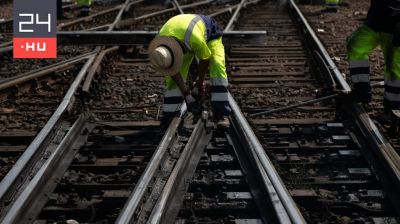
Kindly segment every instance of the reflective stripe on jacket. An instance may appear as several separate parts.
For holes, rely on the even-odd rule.
[[[211,55],[211,52],[207,45],[208,39],[210,35],[210,32],[207,32],[206,22],[203,21],[204,16],[197,15],[191,14],[182,14],[173,17],[166,22],[161,29],[159,33],[160,36],[172,36],[178,39],[185,46],[186,50],[193,52],[198,59],[204,60],[209,59]]]

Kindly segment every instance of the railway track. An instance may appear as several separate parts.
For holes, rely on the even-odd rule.
[[[176,14],[176,10],[178,10],[175,5],[174,8],[170,8],[148,14],[142,15],[143,10],[139,9],[137,11],[138,16],[134,18],[122,19],[119,24],[116,25],[119,30],[141,30],[142,26],[147,31],[158,31],[161,27],[164,22]],[[181,2],[180,8],[188,13],[196,13],[200,14],[209,15],[215,13],[221,13],[221,10],[233,7],[240,2],[237,0],[222,3],[218,3],[217,1],[204,0],[206,1],[186,1],[184,5]],[[212,4],[212,7],[209,6]]]
[[[54,192],[50,195],[50,199],[44,207],[36,220],[50,222],[65,221],[66,218],[76,220],[80,222],[102,222],[109,223],[114,222],[118,215],[121,208],[143,172],[152,156],[162,136],[158,128],[158,122],[140,122],[127,124],[127,122],[111,122],[96,125],[89,135],[87,141],[84,146],[79,149],[68,169],[63,175]],[[67,162],[64,158],[63,162]]]
[[[357,133],[354,122],[348,116],[347,112],[339,109],[335,101],[327,101],[274,113],[262,113],[278,108],[296,104],[328,95],[336,88],[340,88],[339,82],[331,77],[322,77],[321,67],[313,55],[316,50],[310,49],[311,43],[303,40],[301,24],[299,17],[293,7],[282,8],[277,3],[271,2],[248,7],[239,24],[239,29],[264,29],[268,31],[267,47],[242,47],[232,48],[229,55],[232,91],[242,110],[246,112],[266,150],[273,160],[290,193],[299,206],[307,222],[320,223],[329,220],[335,223],[358,222],[382,222],[387,219],[397,223],[398,217],[394,205],[389,202],[390,193],[386,192],[386,187],[380,179],[380,171],[376,171],[370,164],[369,148],[364,137]]]
[[[338,13],[338,22],[332,23],[332,19],[328,19],[323,13],[320,13],[321,7],[319,6],[313,6],[303,7],[305,13],[314,29],[320,29],[321,32],[318,32],[327,48],[329,53],[335,56],[339,67],[342,72],[345,73],[349,83],[351,79],[349,74],[348,63],[346,52],[346,39],[361,23],[366,16],[369,4],[366,0],[355,3],[345,1]],[[384,78],[383,72],[384,68],[384,60],[383,55],[380,50],[376,49],[371,55],[371,76],[370,78],[372,82],[382,82]],[[384,86],[380,85],[373,88],[373,100],[367,107],[368,112],[374,119],[383,112],[383,100]],[[388,139],[398,153],[400,149],[399,136],[394,133],[388,125],[382,125],[377,121],[378,126],[387,139]],[[339,15],[352,13],[354,15],[348,20],[347,24],[342,22]],[[331,34],[335,31],[335,39]],[[341,27],[337,24],[346,24]],[[319,23],[318,21],[323,21],[323,23]],[[336,31],[340,29],[340,33]]]
[[[47,148],[39,162],[32,165],[36,173],[30,175],[30,179],[3,204],[0,220],[5,223],[59,222],[110,223],[203,223],[319,223],[323,222],[344,223],[371,223],[398,222],[395,163],[388,167],[388,160],[378,146],[390,153],[390,145],[374,144],[374,140],[384,141],[372,124],[367,131],[363,122],[370,121],[360,105],[352,105],[341,98],[311,106],[307,105],[277,112],[257,113],[314,99],[337,91],[348,92],[348,85],[337,76],[335,68],[325,66],[331,63],[314,39],[292,0],[286,8],[273,1],[257,2],[231,2],[232,9],[227,11],[221,5],[210,8],[203,2],[175,5],[175,13],[190,12],[190,7],[198,7],[194,12],[209,13],[225,26],[225,32],[233,29],[235,19],[238,30],[268,30],[267,45],[247,44],[227,47],[228,69],[232,86],[230,102],[233,109],[230,130],[215,130],[206,111],[197,120],[186,114],[186,105],[182,105],[180,113],[165,132],[159,129],[158,117],[160,112],[162,77],[149,67],[145,51],[138,49],[107,49],[98,47],[96,53],[88,56],[73,89],[68,90],[68,98],[58,116],[62,115],[79,85],[83,83],[82,92],[76,96],[83,104],[81,110],[71,110],[80,115],[73,116],[74,125],[67,124],[65,118],[53,122],[61,122],[59,130],[52,137],[52,147]],[[166,10],[130,19],[119,12],[118,20],[113,23],[118,30],[126,27],[156,30],[172,11]],[[346,113],[337,105],[341,102],[352,108],[352,113]],[[378,134],[378,139],[367,135]],[[82,82],[86,72],[88,77]]]
[[[148,126],[159,124],[151,122],[136,126],[137,130],[133,130],[135,126],[134,120],[154,119],[158,116],[161,93],[155,93],[149,82],[156,82],[153,86],[160,86],[162,77],[139,74],[144,70],[148,71],[147,59],[138,58],[128,59],[116,55],[116,60],[110,59],[113,63],[101,66],[106,70],[103,74],[108,74],[108,78],[102,76],[94,82],[94,99],[90,98],[89,105],[91,114],[89,122],[85,123],[82,118],[77,121],[60,143],[46,158],[42,166],[37,166],[37,172],[31,181],[20,192],[16,193],[16,201],[9,206],[9,210],[4,209],[5,216],[2,222],[25,222],[29,220],[48,221],[59,221],[68,218],[92,222],[97,221],[103,221],[107,222],[115,219],[118,212],[133,189],[137,180],[141,176],[147,161],[151,158],[155,145],[147,144],[147,153],[138,156],[130,149],[143,146],[142,140],[150,136],[154,137],[161,132],[157,129]],[[168,153],[171,158],[164,161],[162,173],[157,176],[165,184],[167,177],[163,170],[169,168],[172,173],[173,164],[187,141],[195,137],[189,138],[189,133],[185,133],[173,143],[181,142],[181,149],[177,148]],[[126,143],[120,146],[121,155],[117,156],[109,151],[105,152],[101,149],[117,145],[122,142]],[[111,186],[109,183],[121,178],[118,173],[119,166],[124,163],[126,167],[120,169],[121,175],[129,178],[124,182]],[[126,102],[130,100],[135,101],[135,106],[131,106]],[[46,195],[54,190],[50,201]],[[117,130],[108,132],[103,126]],[[135,168],[135,160],[143,169]],[[99,191],[88,193],[89,189],[100,189]],[[156,151],[164,150],[164,155],[167,148],[161,144],[162,148]],[[39,214],[37,208],[44,206],[43,211]],[[126,88],[134,83],[130,90],[135,92],[128,92]],[[104,144],[97,145],[100,138],[104,140]],[[100,58],[105,64],[111,61]],[[97,141],[95,145],[90,146],[92,140]],[[116,208],[115,212],[110,210],[110,206]],[[137,149],[139,153],[144,153],[143,149]],[[90,200],[82,204],[77,201]],[[118,198],[122,199],[119,203],[114,200]],[[142,103],[138,103],[137,99],[142,99]],[[70,143],[71,139],[75,139],[75,143]],[[157,139],[153,139],[153,144],[157,143]],[[57,187],[53,181],[59,182]],[[22,217],[20,211],[25,211]],[[79,152],[73,150],[80,148]],[[148,86],[143,86],[145,81]],[[103,135],[103,131],[109,133]],[[131,126],[125,125],[130,122]],[[80,217],[75,216],[78,212]],[[65,175],[60,178],[61,173]],[[119,119],[119,123],[114,121]],[[147,133],[144,129],[149,129]],[[132,176],[134,172],[137,176]]]
[[[19,91],[15,89],[8,89],[7,93],[3,92],[1,103],[1,129],[2,139],[1,143],[3,147],[1,159],[10,162],[10,165],[13,165],[15,161],[31,142],[36,135],[45,125],[62,100],[74,78],[74,73],[77,73],[82,64],[76,68],[55,74],[49,79],[44,81],[44,86],[40,83],[30,83],[25,86],[27,90],[20,89]],[[2,165],[1,180],[7,174],[8,170]]]
[[[89,67],[96,62],[96,56],[103,57],[110,51],[116,50],[116,48],[105,49],[100,48],[88,53],[80,52],[79,56],[29,72],[3,79],[1,83],[2,122],[4,126],[2,130],[3,139],[1,156],[3,168],[1,173],[2,183],[0,195],[2,207],[2,211],[9,203],[10,198],[14,197],[19,188],[23,188],[23,185],[29,176],[34,174],[37,170],[33,169],[34,164],[38,161],[45,161],[47,154],[52,152],[60,141],[64,136],[70,121],[77,118],[77,115],[83,111],[78,100],[74,96],[84,79],[87,72],[91,73],[92,70],[97,70],[98,65],[90,71]],[[123,10],[121,10],[120,16],[116,18],[116,23],[122,14]]]
[[[251,190],[246,180],[245,175],[249,175],[249,173],[245,173],[241,167],[238,157],[243,155],[236,156],[233,144],[238,142],[232,143],[232,137],[223,133],[214,133],[212,140],[207,146],[204,152],[189,186],[181,209],[178,215],[177,222],[185,223],[206,222],[212,221],[217,223],[240,222],[246,220],[252,220],[256,222],[261,222],[262,216],[252,195]]]
[[[35,209],[27,211],[26,209],[33,208],[37,208],[45,205],[44,204],[48,198],[43,194],[43,190],[47,191],[51,191],[50,189],[55,187],[54,182],[48,179],[52,177],[56,179],[59,178],[57,172],[53,172],[49,173],[49,169],[58,171],[64,168],[64,169],[68,168],[69,170],[65,175],[65,181],[69,183],[71,182],[70,175],[74,175],[70,173],[78,172],[81,177],[93,176],[94,175],[87,171],[88,167],[84,165],[76,165],[75,163],[79,164],[79,162],[87,163],[88,160],[94,162],[95,164],[93,167],[96,167],[96,163],[98,161],[102,167],[105,164],[101,165],[101,161],[106,163],[111,160],[114,161],[120,160],[113,155],[111,155],[115,158],[100,158],[98,157],[102,157],[98,154],[94,154],[94,152],[86,152],[89,150],[85,148],[79,151],[77,155],[73,148],[79,148],[84,145],[86,146],[91,144],[89,143],[83,144],[88,139],[95,138],[98,133],[95,128],[93,129],[94,133],[92,133],[92,127],[87,126],[82,124],[83,119],[79,119],[74,125],[60,144],[54,151],[50,158],[45,162],[33,179],[34,181],[29,182],[27,188],[19,194],[15,202],[7,213],[2,222],[18,222],[17,219],[20,221],[34,220],[35,217],[37,217],[37,209]],[[82,204],[78,204],[72,202],[73,198],[79,201],[79,195],[74,194],[67,196],[59,189],[62,189],[61,184],[62,186],[63,181],[61,181],[56,191],[53,195],[53,201],[50,201],[43,211],[43,212],[39,217],[39,219],[46,219],[46,215],[51,214],[50,216],[52,221],[62,219],[66,217],[65,213],[77,211],[81,207],[82,209]],[[168,153],[171,158],[163,161],[163,166],[162,172],[157,174],[156,180],[168,185],[171,181],[169,177],[167,183],[165,173],[167,168],[170,167],[170,170],[173,174],[177,172],[183,172],[174,167],[173,171],[171,166],[177,158],[173,158],[180,154],[180,152],[187,157],[192,155],[190,153],[191,147],[185,146],[185,142],[192,144],[193,140],[198,136],[193,134],[190,138],[182,136],[178,137],[175,143],[184,141],[180,144],[176,144],[179,146],[171,146]],[[106,108],[107,108],[107,100],[116,96],[123,85],[120,87],[114,87],[114,91],[110,94],[110,89],[99,89],[99,92],[103,91],[103,94],[100,94],[100,104]],[[85,221],[102,220],[110,220],[115,217],[110,213],[110,215],[100,216],[95,216],[93,212],[102,212],[101,207],[98,211],[92,203],[90,212],[92,212],[90,216],[86,216],[87,220]],[[97,108],[93,111],[96,115],[92,118],[95,120],[95,123],[98,123],[99,118],[104,114],[104,108],[99,108],[99,103],[93,102],[93,106]],[[139,61],[134,59],[130,61],[128,60],[122,60],[123,62],[118,64],[118,69],[121,69],[122,72],[119,74],[123,75],[123,67],[130,67],[129,62],[135,66],[137,66],[138,62]],[[157,154],[162,153],[166,154],[165,150],[168,149],[164,146],[169,146],[170,144],[166,145],[161,142],[156,152],[155,159]],[[98,180],[99,176],[106,178],[107,173],[113,172],[112,164],[111,166],[105,168],[105,174],[101,173],[97,178],[93,178]],[[204,129],[202,122],[199,121],[195,128],[194,133],[198,133],[200,129]],[[129,142],[129,136],[117,136],[113,136],[115,141],[122,141],[127,138]],[[67,207],[62,208],[60,201],[64,201],[65,197],[69,198],[70,203],[67,203],[63,204]],[[129,82],[131,78],[120,76],[121,83]],[[95,198],[99,196],[94,191],[94,195],[86,196],[81,195],[82,197],[89,198]],[[118,192],[123,195],[123,190],[118,190],[111,192],[110,190],[111,195],[110,196]],[[61,166],[55,166],[58,162],[60,158],[63,158],[63,162],[59,164]],[[182,167],[178,165],[183,161],[181,157],[177,162],[177,167]],[[181,122],[173,122],[172,129],[173,129],[175,123],[175,129],[177,129],[177,124]],[[54,217],[54,212],[59,214],[60,210],[63,215]],[[162,188],[156,189],[152,188],[152,192],[156,192],[162,190]],[[67,143],[72,140],[70,139],[75,139],[75,143],[71,145]],[[75,162],[73,162],[71,166],[67,165],[70,163],[75,155]],[[77,166],[83,169],[79,171],[70,171],[75,170]],[[47,183],[47,185],[45,186],[38,187],[40,183]],[[142,133],[144,128],[139,128],[141,129],[135,133]],[[111,83],[115,83],[114,77],[111,77]],[[130,156],[124,155],[121,161],[125,159]],[[135,81],[140,81],[140,77],[135,77]],[[168,129],[167,134],[170,133],[174,134],[175,133]],[[139,139],[143,139],[144,136],[139,134]],[[116,114],[112,114],[110,118],[115,118]],[[128,134],[134,132],[136,132],[132,130],[128,130]],[[71,206],[71,202],[77,206],[75,208]],[[78,187],[71,191],[79,191]],[[21,216],[21,211],[24,211],[25,215]],[[152,161],[150,168],[155,162]],[[140,213],[144,215],[149,215],[146,213]],[[99,204],[94,201],[91,201],[95,204]],[[171,137],[166,140],[171,141]],[[138,176],[142,175],[138,171]],[[130,178],[130,180],[134,180],[136,178]],[[94,184],[97,182],[95,180],[94,182],[90,182]],[[155,111],[153,108],[149,111]],[[131,72],[133,68],[129,68]],[[182,120],[180,117],[176,119]],[[287,216],[284,215],[285,218],[289,218]],[[67,150],[69,145],[70,149]],[[97,147],[92,150],[98,149]],[[110,170],[106,169],[110,167]],[[141,180],[139,184],[143,182]],[[277,205],[271,205],[272,207]],[[28,207],[27,203],[30,204]],[[148,176],[144,174],[143,176]],[[143,112],[143,109],[140,111]],[[154,133],[151,134],[154,136]],[[100,85],[104,83],[100,83]],[[161,150],[165,152],[159,151]],[[179,183],[183,183],[182,181]],[[100,192],[104,192],[104,190]],[[40,192],[36,191],[39,190]],[[96,160],[98,158],[100,159]]]
[[[93,51],[88,51],[89,47],[74,47],[66,46],[65,48],[69,54],[76,54],[73,58],[68,58],[59,57],[59,62],[43,67],[39,66],[36,70],[23,73],[21,68],[27,68],[32,70],[32,67],[21,62],[29,60],[16,60],[12,65],[5,63],[6,67],[1,67],[5,75],[1,81],[0,88],[0,96],[2,108],[1,113],[1,122],[2,144],[1,154],[2,168],[0,176],[1,180],[12,173],[13,178],[6,178],[7,184],[2,184],[10,186],[15,182],[17,175],[10,170],[18,159],[23,160],[23,164],[28,163],[34,163],[39,158],[45,156],[45,148],[51,143],[46,139],[51,139],[57,135],[62,138],[70,120],[76,119],[76,115],[82,111],[81,105],[74,95],[83,79],[86,72],[92,73],[98,68],[88,69],[95,61],[94,57],[101,58],[108,52],[117,49],[115,48],[105,49],[101,52],[97,49]],[[9,190],[6,190],[1,193],[2,203],[6,203],[13,193],[5,193]],[[25,174],[19,178],[18,184],[28,177],[29,169],[23,168],[26,166],[20,165],[18,173],[23,169],[27,170]],[[27,149],[31,152],[27,158],[24,153]],[[6,62],[13,59],[9,58],[1,62]],[[117,22],[123,13],[120,13],[120,15],[116,20]],[[59,131],[52,131],[53,127]],[[21,63],[20,67],[16,66],[16,64]],[[14,187],[13,192],[19,188]],[[63,118],[67,123],[62,122]],[[10,189],[7,186],[3,189]],[[94,64],[94,68],[99,66]],[[31,158],[35,155],[35,159]]]
[[[65,96],[68,92],[75,91],[77,87],[72,85],[78,78],[82,79],[82,74],[80,75],[80,70],[84,68],[88,58],[92,54],[96,54],[93,52],[90,54],[84,54],[72,60],[68,60],[59,66],[52,66],[46,69],[36,70],[5,79],[0,82],[1,128],[1,153],[2,169],[0,175],[2,181],[15,163],[27,149],[34,150],[28,146],[38,147],[41,143],[37,139],[41,131],[47,124],[50,118],[54,117],[60,106],[64,100],[71,100]],[[69,116],[73,117],[79,112],[81,107],[73,101],[69,101],[66,110],[68,114],[65,118]],[[62,137],[65,130],[69,123],[67,122],[61,125],[62,121],[54,133]],[[54,137],[50,131],[48,134]],[[61,114],[56,115],[61,117]]]

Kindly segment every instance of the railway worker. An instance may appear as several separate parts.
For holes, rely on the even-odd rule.
[[[369,10],[365,23],[358,28],[350,37],[347,44],[347,53],[349,61],[350,73],[353,85],[352,86],[354,98],[357,102],[367,103],[371,102],[372,96],[370,81],[370,70],[368,57],[371,52],[380,44],[385,60],[384,77],[385,86],[384,101],[384,112],[381,117],[383,123],[390,122],[391,110],[400,108],[400,50],[399,31],[395,32],[396,23],[399,30],[400,24],[399,13],[399,2],[395,0],[371,0],[371,4]]]
[[[165,75],[165,90],[163,109],[163,115],[161,121],[161,125],[165,127],[172,119],[176,114],[183,99],[185,100],[189,110],[196,104],[196,91],[200,97],[205,96],[205,86],[204,81],[205,75],[209,69],[211,87],[211,103],[214,119],[217,123],[217,127],[226,129],[229,125],[228,117],[231,112],[228,100],[228,82],[225,64],[225,56],[224,47],[222,41],[222,32],[218,27],[214,19],[204,15],[186,14],[182,14],[173,17],[166,22],[160,30],[158,36],[153,39],[149,46],[149,56],[152,66],[158,71]],[[189,71],[192,62],[195,57],[198,59],[198,78],[193,93],[185,84]]]
[[[78,16],[80,17],[84,17],[89,15],[91,7],[91,0],[77,0],[78,7],[80,10],[80,12]]]

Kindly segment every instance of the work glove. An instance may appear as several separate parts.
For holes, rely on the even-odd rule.
[[[184,94],[184,99],[188,107],[191,105],[196,103],[196,100],[192,95],[190,90],[188,90],[182,94]]]
[[[369,83],[357,83],[353,84],[353,89],[352,91],[353,99],[355,102],[359,102],[364,103],[366,104],[371,102],[372,98],[372,91],[371,87]]]
[[[186,90],[188,91],[184,92],[184,98],[187,106],[187,110],[192,113],[195,114],[199,113],[201,109],[198,103],[194,97],[193,96],[190,90]]]
[[[206,87],[204,83],[205,82],[196,82],[194,85],[194,87],[192,91],[192,94],[195,96],[199,96],[200,98],[206,95]]]
[[[192,95],[191,91],[190,90],[186,90],[188,91],[184,92],[184,99],[187,105],[189,105],[196,102],[196,100]]]

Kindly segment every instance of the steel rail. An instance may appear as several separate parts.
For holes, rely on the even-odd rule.
[[[231,117],[231,129],[230,134],[226,134],[228,140],[232,146],[244,173],[255,201],[261,217],[264,223],[289,223],[291,222],[283,206],[280,202],[280,200],[266,172],[263,168],[262,164],[258,157],[253,153],[255,152],[250,146],[245,134],[242,124],[235,119]],[[278,211],[274,213],[270,211]],[[280,204],[275,204],[276,201]]]
[[[368,113],[366,113],[363,107],[359,104],[355,104],[354,107],[358,116],[357,117],[359,123],[362,128],[362,130],[366,136],[371,136],[371,134],[375,136],[375,138],[369,138],[367,139],[382,150],[382,155],[384,160],[391,169],[398,180],[400,179],[400,157],[397,152],[393,149],[391,145],[384,137],[379,131],[374,123],[369,117]]]
[[[177,187],[172,183],[179,183],[173,175],[168,181],[167,186],[164,190],[162,195],[159,200],[149,219],[148,223],[168,223],[168,219],[169,221],[173,220],[176,214],[172,213],[177,211],[176,207],[174,208],[167,208],[167,203],[171,202],[172,190]],[[271,204],[273,204],[276,212],[277,212],[277,218],[283,223],[291,223],[289,216],[281,203],[281,199],[273,196],[278,195],[278,194],[273,187],[270,187],[270,193],[272,200]],[[289,196],[289,200],[299,216],[298,217],[294,216],[293,223],[303,223],[302,220],[304,220],[298,211],[296,206]],[[240,110],[236,103],[230,95],[230,102],[233,103],[233,110],[237,117],[241,117],[236,114],[240,113],[241,114]],[[259,146],[262,146],[258,141],[253,133],[252,137],[255,139]],[[265,157],[265,151],[261,147],[261,151]],[[271,182],[268,181],[266,184],[271,186]],[[244,127],[246,125],[241,123],[240,126]],[[275,171],[275,177],[279,178]],[[286,190],[286,195],[290,195],[288,193]],[[281,186],[281,189],[285,189],[285,188]],[[249,142],[250,146],[253,144]],[[271,165],[273,170],[272,163]],[[282,184],[282,181],[279,182]],[[250,127],[248,129],[252,129]],[[274,198],[277,200],[273,200]],[[287,200],[285,204],[287,204]],[[178,173],[178,171],[175,172]]]
[[[122,20],[116,25],[116,28],[120,29],[120,28],[131,25],[132,24],[137,21],[143,20],[148,18],[160,15],[171,12],[176,11],[176,7],[172,7],[174,8],[170,8],[163,10],[159,11],[144,15],[134,18]],[[213,0],[207,0],[199,2],[198,2],[181,6],[182,11],[183,10],[189,8],[195,7],[197,6],[209,4]]]
[[[177,135],[178,128],[182,121],[182,117],[186,110],[186,105],[184,102],[179,115],[180,116],[175,117],[172,121],[162,139],[150,161],[135,187],[124,206],[115,223],[122,224],[126,224],[134,222],[135,213],[139,210],[140,205],[152,181],[153,177],[159,168],[165,156],[168,152],[168,149],[173,141]]]
[[[93,67],[90,71],[84,82],[84,85],[82,90],[88,94],[94,75],[98,68],[107,51],[103,50],[106,48],[103,46],[99,46],[95,49],[101,51],[99,55],[97,56],[92,56],[97,58],[95,58],[95,63]],[[115,29],[118,23],[121,19],[124,12],[126,8],[130,7],[134,4],[138,4],[144,1],[142,0],[135,1],[127,0],[125,2],[118,13],[113,22],[108,28],[106,32],[110,32]]]
[[[68,22],[60,24],[57,28],[60,30],[67,28],[81,22],[86,22],[91,20],[95,17],[101,16],[107,14],[121,9],[124,5],[125,4],[121,4],[109,9],[107,9],[96,13],[88,16],[84,17]]]
[[[93,51],[73,58],[71,58],[56,64],[52,64],[48,66],[40,68],[36,70],[28,72],[5,79],[1,80],[0,81],[0,91],[7,89],[11,87],[16,86],[21,84],[38,78],[53,72],[59,71],[68,67],[72,65],[75,65],[83,61],[88,59],[91,56],[96,54],[97,52]]]
[[[113,22],[109,28],[108,31],[111,31],[115,29],[119,21],[121,21],[123,13],[129,8],[133,5],[138,4],[144,2],[144,0],[138,0],[136,1],[126,1]]]
[[[68,90],[62,102],[41,131],[39,133],[34,140],[28,147],[18,160],[15,166],[9,171],[0,184],[0,204],[4,204],[4,200],[6,200],[13,189],[12,188],[16,189],[15,185],[17,182],[18,178],[21,178],[23,173],[27,172],[28,165],[34,162],[30,160],[38,153],[40,147],[47,138],[60,119],[61,117],[73,101],[73,97],[89,69],[95,60],[96,56],[99,51],[104,51],[102,47],[98,47],[93,51],[97,53],[90,55],[87,59],[87,61],[82,68]],[[126,0],[118,15],[115,19],[120,19],[124,9],[130,2],[130,0]],[[109,27],[113,29],[113,26]],[[115,25],[118,21],[113,24]]]
[[[72,98],[78,87],[92,63],[95,61],[97,52],[103,49],[99,47],[94,50],[95,54],[93,54],[87,58],[87,61],[71,86],[59,107],[58,107],[56,111],[46,124],[45,126],[37,136],[17,162],[16,164],[4,178],[0,184],[0,203],[8,198],[8,194],[13,191],[9,189],[16,184],[18,177],[25,172],[25,167],[28,167],[29,161],[36,155],[39,148],[47,138],[49,134],[63,114],[72,100]],[[119,13],[116,18],[117,19],[110,28],[113,28],[118,21],[121,17],[124,7],[131,1],[127,0],[121,7]],[[137,3],[142,1],[136,1]]]
[[[93,127],[87,127],[85,118],[81,116],[73,125],[56,149],[46,161],[16,200],[6,215],[1,222],[9,224],[14,223],[33,223],[40,212],[42,207],[46,204],[48,197],[47,192],[52,192],[57,185],[57,179],[60,173],[64,173],[74,158],[74,155],[78,152],[73,149],[78,149],[83,146],[90,132]]]
[[[208,16],[212,17],[216,17],[222,14],[227,13],[232,13],[232,11],[237,9],[239,7],[240,3],[239,4],[226,8],[222,9],[218,11],[208,15]],[[261,0],[251,0],[253,1],[248,1],[244,3],[244,7],[245,7],[251,4],[255,4],[259,2]]]
[[[265,171],[268,179],[264,180],[266,184],[270,186],[269,189],[271,198],[273,199],[274,208],[279,220],[283,223],[306,223],[303,217],[296,204],[293,200],[271,161],[267,155],[263,147],[259,141],[251,127],[242,113],[238,105],[230,93],[229,96],[229,102],[233,112],[233,115],[232,115],[242,128],[243,134],[255,159],[259,161]],[[275,199],[274,195],[279,196]]]
[[[40,149],[44,142],[48,137],[55,127],[59,121],[61,117],[73,101],[74,95],[79,87],[87,71],[90,67],[94,60],[94,56],[87,59],[87,60],[71,85],[59,106],[39,133],[21,156],[16,163],[7,174],[3,179],[0,184],[0,205],[6,205],[5,200],[7,200],[10,194],[18,188],[17,184],[25,181],[26,175],[29,171],[31,164],[35,162],[32,158],[39,153]]]
[[[229,21],[224,30],[224,31],[228,31],[233,29],[233,25],[235,21],[236,22],[239,16],[239,13],[243,6],[246,1],[247,0],[241,0],[241,1],[237,8],[236,9],[236,10]]]
[[[178,0],[173,0],[173,3],[178,10],[180,14],[184,14],[184,12],[180,5],[177,1]]]
[[[328,67],[328,69],[335,79],[340,84],[341,90],[344,93],[349,93],[351,92],[351,88],[343,77],[341,73],[338,68],[329,55],[326,49],[302,13],[293,0],[289,0],[287,4],[290,12],[291,10],[296,17],[295,19],[301,24],[301,26],[304,28],[303,31],[305,34],[310,36],[311,37],[306,39],[309,41],[313,41],[311,43],[316,46],[314,48],[318,50],[320,55]]]
[[[177,131],[180,124],[182,123],[183,117],[187,110],[187,106],[184,100],[179,108],[179,112],[177,115],[172,121],[162,139],[150,161],[124,206],[115,223],[118,224],[125,224],[134,223],[135,215],[139,209],[146,192],[149,188],[153,177],[160,166],[162,159],[166,155],[167,151],[171,144],[173,139],[177,136]]]
[[[109,48],[100,52],[98,56],[96,58],[87,75],[82,87],[82,91],[85,92],[89,92],[90,85],[94,75],[98,72],[100,67],[99,66],[106,54],[108,54],[108,53],[116,50],[120,48],[118,47],[111,47],[113,48]]]
[[[273,205],[278,219],[284,223],[306,223],[304,218],[280,177],[266,153],[251,127],[242,113],[238,105],[231,94],[229,92],[229,102],[233,112],[233,116],[240,124],[243,129],[243,133],[247,141],[255,159],[257,158],[263,167],[268,177],[265,181],[266,184],[273,185],[270,189],[272,199],[274,194],[278,195],[278,199],[274,201]],[[231,18],[232,22],[238,18]],[[232,16],[238,16],[239,13],[236,13]],[[233,25],[228,28],[233,30]]]
[[[186,104],[183,102],[179,116],[174,119],[168,128],[167,132],[164,136],[162,141],[156,151],[156,152],[148,166],[147,166],[145,171],[125,205],[116,222],[120,224],[124,223],[133,223],[135,214],[139,208],[147,189],[148,189],[151,182],[151,180],[158,168],[162,157],[163,157],[180,122],[181,117],[186,111]],[[157,203],[157,207],[150,219],[154,219],[150,223],[156,223],[160,221],[166,221],[160,219],[160,212],[164,213],[164,215],[167,213],[165,209],[166,207],[167,199],[171,197],[171,187],[166,187],[163,195],[160,200],[163,202]],[[175,182],[173,177],[168,182],[166,186],[171,186]],[[175,173],[173,176],[177,176],[179,168],[174,169]],[[184,166],[183,162],[181,162],[185,160],[180,159],[178,163],[183,164],[178,166]],[[190,142],[194,141],[193,139],[195,135],[192,134]],[[173,219],[172,216],[167,216],[170,218],[167,220]],[[174,212],[176,213],[177,210],[175,206]],[[196,129],[196,132],[200,129]]]
[[[104,29],[108,29],[111,25],[112,24],[106,24],[104,25],[103,25],[95,27],[88,29],[86,30],[89,31],[99,31]]]
[[[33,152],[38,150],[29,150],[30,147],[40,146],[46,137],[48,133],[52,130],[57,122],[60,118],[71,102],[73,96],[86,74],[89,69],[93,63],[97,59],[96,55],[91,55],[88,59],[87,63],[86,63],[71,86],[59,107],[53,115],[45,126],[37,136],[32,144],[28,148],[28,149],[20,158],[16,165],[11,170],[3,180],[0,191],[0,203],[3,195],[5,196],[9,191],[10,186],[12,186],[15,181],[16,177],[19,176],[23,169],[27,167],[26,163],[28,162],[33,155],[32,151]],[[124,7],[122,7],[112,26],[108,27],[111,31],[117,23],[119,19],[120,19],[125,7],[130,3],[130,0],[126,0]],[[182,115],[186,110],[185,104],[181,108]],[[94,50],[97,52],[103,49],[103,47],[98,47]],[[9,217],[15,217],[7,213],[6,216]],[[23,159],[23,163],[19,162]],[[96,67],[92,67],[92,71],[93,69]],[[136,2],[141,2],[140,0]]]
[[[124,12],[128,12],[130,10],[131,6],[140,2],[145,2],[145,0],[140,0],[138,1],[132,2],[128,4],[124,11]]]
[[[164,224],[173,223],[177,216],[184,198],[186,192],[189,186],[186,182],[186,180],[190,180],[195,172],[197,165],[204,150],[211,138],[211,133],[207,133],[206,124],[208,117],[201,116],[203,117],[197,123],[175,166],[166,183],[161,194],[158,199],[146,223],[162,223]]]
[[[393,164],[393,172],[396,173],[397,178],[400,180],[400,158],[393,148],[379,131],[375,124],[370,118],[363,107],[359,104],[353,104],[354,110],[357,111],[357,117],[363,125],[362,124],[364,130],[370,130],[370,135],[375,137],[371,138],[377,146],[382,146],[385,152],[381,155],[386,158],[386,160],[389,164]],[[325,60],[333,62],[329,64],[330,67],[335,68],[335,77],[339,82],[341,84],[341,88],[346,91],[351,91],[351,89],[347,82],[341,74],[341,73],[323,46],[319,39],[313,31],[311,27],[293,0],[290,0],[290,4],[292,8],[296,11],[299,17],[302,21],[308,32],[313,34],[315,39],[314,41],[319,42],[318,46],[320,46],[326,54],[323,55]],[[381,85],[383,82],[377,82],[376,85]]]
[[[389,198],[394,205],[396,211],[400,215],[400,196],[398,190],[400,187],[400,157],[394,148],[380,132],[373,121],[363,107],[358,103],[353,103],[350,110],[346,111],[354,118],[358,131],[362,133],[365,140],[369,143],[373,150],[375,155],[377,155],[370,159],[376,160],[376,156],[379,159],[375,162],[386,170],[385,174],[389,174],[390,178],[382,177],[384,189],[388,192],[397,193],[396,195],[392,194],[388,194]],[[290,10],[294,11],[297,18],[303,26],[305,31],[312,36],[311,40],[313,40],[322,53],[322,56],[324,60],[328,65],[334,76],[340,85],[341,89],[345,92],[350,93],[351,89],[349,85],[329,55],[319,39],[309,24],[306,19],[293,0],[289,0],[288,5]],[[379,85],[380,81],[376,84]]]
[[[361,104],[353,104],[351,115],[353,118],[359,133],[368,145],[369,146],[361,147],[369,157],[372,165],[375,168],[381,182],[382,186],[385,190],[397,213],[400,214],[400,195],[399,191],[400,187],[400,156],[393,147],[381,133]]]
[[[138,17],[122,20],[118,23],[117,23],[116,27],[117,29],[121,29],[122,28],[130,25],[137,21],[143,20],[149,18],[166,13],[175,11],[177,9],[174,7],[172,8],[170,8],[162,10],[147,14]]]

